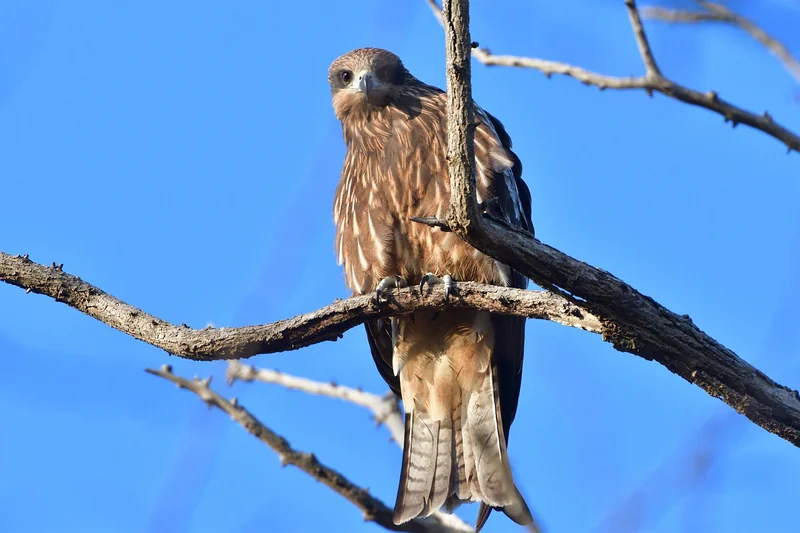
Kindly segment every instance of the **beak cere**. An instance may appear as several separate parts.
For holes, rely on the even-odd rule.
[[[366,97],[369,97],[369,93],[375,86],[372,73],[367,71],[359,73],[358,86],[360,92],[364,93]]]

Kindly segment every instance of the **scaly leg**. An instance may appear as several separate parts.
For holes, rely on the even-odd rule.
[[[390,276],[381,280],[378,284],[375,291],[375,299],[376,303],[381,303],[381,299],[387,289],[398,288],[404,288],[408,286],[407,280],[399,276]]]
[[[456,282],[450,275],[446,275],[441,278],[429,272],[422,277],[420,284],[420,292],[423,291],[425,284],[431,286],[439,284],[444,284],[445,292],[445,300],[448,300],[451,295],[455,295],[457,292]]]

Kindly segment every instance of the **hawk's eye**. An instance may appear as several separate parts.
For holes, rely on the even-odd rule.
[[[347,70],[343,70],[340,74],[341,79],[345,84],[349,84],[352,79],[353,76],[351,71]]]

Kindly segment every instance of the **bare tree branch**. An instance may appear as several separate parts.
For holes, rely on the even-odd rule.
[[[273,384],[315,395],[319,395],[342,400],[368,409],[372,412],[375,421],[386,426],[390,433],[391,439],[402,449],[405,435],[404,422],[398,399],[391,391],[382,396],[334,383],[326,383],[294,376],[273,370],[243,364],[236,360],[230,360],[226,374],[229,385],[238,380],[251,382],[256,381]],[[473,528],[456,515],[437,511],[432,515],[439,522],[458,531],[467,531],[472,532]]]
[[[800,151],[800,135],[775,122],[768,112],[759,115],[740,108],[720,98],[717,92],[711,91],[703,93],[682,85],[662,75],[659,71],[646,40],[640,40],[639,33],[644,36],[640,21],[638,28],[634,25],[638,45],[647,70],[656,67],[643,76],[635,77],[620,77],[603,75],[569,64],[529,57],[493,54],[486,48],[475,48],[471,50],[472,56],[485,65],[526,68],[540,71],[548,77],[554,74],[564,75],[600,89],[630,90],[634,89],[643,90],[650,94],[657,92],[690,105],[705,108],[722,116],[735,127],[740,123],[761,131],[787,145],[787,152]],[[638,13],[634,0],[625,0],[632,22]],[[435,0],[426,0],[439,21],[442,21],[441,11]],[[651,58],[652,64],[647,66]]]
[[[442,14],[433,0],[427,0],[444,23],[447,48],[448,158],[452,197],[445,221],[430,219],[421,222],[451,230],[483,252],[502,261],[558,294],[460,282],[457,299],[444,300],[444,288],[436,285],[423,294],[414,287],[394,291],[388,304],[377,304],[369,295],[341,300],[316,311],[266,325],[237,328],[193,328],[171,324],[130,305],[63,271],[63,265],[43,266],[24,256],[13,256],[0,252],[0,281],[53,298],[131,336],[182,357],[197,360],[241,359],[258,354],[292,350],[327,340],[336,340],[343,332],[370,319],[448,307],[479,309],[497,313],[545,319],[601,335],[616,348],[655,361],[719,398],[762,427],[800,447],[800,393],[778,384],[698,329],[687,315],[678,316],[607,272],[581,262],[536,240],[533,236],[480,216],[475,199],[473,134],[475,129],[470,84],[470,53],[484,64],[534,68],[547,74],[560,73],[601,88],[638,89],[662,94],[721,114],[735,125],[741,122],[783,141],[791,149],[800,150],[800,137],[774,122],[767,113],[760,117],[723,101],[713,92],[703,94],[679,85],[662,75],[647,40],[634,0],[624,0],[647,74],[636,78],[607,77],[570,65],[524,57],[496,56],[485,49],[470,49],[468,0],[445,0]],[[196,394],[210,406],[218,407],[276,452],[283,464],[293,464],[340,494],[361,510],[366,519],[394,531],[431,532],[472,531],[463,521],[440,514],[395,526],[391,509],[340,474],[320,463],[313,454],[300,453],[233,400],[228,401],[210,388],[210,378],[190,380],[174,375],[168,365],[159,370],[146,370]],[[388,398],[233,363],[228,368],[228,379],[260,380],[349,401],[373,410],[378,421],[397,415],[397,403],[390,407]],[[402,422],[389,428],[401,444]]]
[[[766,48],[779,59],[783,67],[800,83],[800,62],[789,52],[788,48],[777,39],[769,34],[751,20],[735,13],[723,5],[718,3],[702,1],[695,2],[704,10],[694,11],[671,9],[658,6],[646,6],[641,9],[642,17],[674,23],[704,23],[709,22],[726,24],[741,29]]]
[[[445,221],[427,221],[447,226],[478,249],[520,271],[540,285],[567,295],[572,303],[552,294],[460,282],[459,297],[446,304],[451,307],[465,307],[546,319],[598,333],[616,348],[657,362],[720,399],[762,427],[800,447],[800,395],[794,390],[778,384],[697,328],[688,316],[675,314],[607,272],[583,263],[538,241],[529,233],[512,229],[478,214],[474,196],[472,148],[472,118],[469,57],[468,2],[464,0],[445,1],[444,17],[448,59],[447,68],[449,118],[448,160],[453,200]],[[242,358],[261,353],[289,350],[338,337],[341,333],[367,319],[445,307],[443,287],[436,287],[423,295],[413,288],[394,291],[390,305],[378,305],[368,296],[340,301],[314,312],[264,326],[197,330],[170,324],[125,303],[74,276],[64,273],[61,265],[43,266],[24,258],[0,253],[0,280],[54,298],[139,339],[183,357],[201,360]],[[247,413],[209,390],[207,381],[190,381],[150,370],[185,387],[232,415],[255,435],[276,445],[278,454],[324,477],[323,482],[337,484],[337,479],[311,456],[300,454]],[[641,78],[651,84],[652,74]],[[379,514],[390,510],[376,507]],[[635,10],[631,0],[625,4]]]
[[[443,287],[428,288],[422,293],[414,287],[394,291],[389,302],[376,303],[371,296],[356,297],[338,301],[319,310],[269,324],[236,328],[212,328],[194,329],[185,325],[179,326],[167,322],[128,304],[72,275],[65,273],[62,265],[45,266],[31,261],[27,256],[14,256],[0,252],[0,280],[38,294],[45,295],[76,309],[120,331],[177,356],[195,360],[213,360],[246,358],[254,355],[292,350],[327,340],[336,340],[347,330],[372,318],[411,313],[415,311],[441,309],[445,307],[481,309],[492,312],[546,319],[595,333],[602,333],[602,328],[598,319],[556,295],[543,292],[468,283],[459,284],[457,297],[446,301]]]
[[[699,329],[687,315],[677,315],[608,272],[586,264],[542,243],[527,232],[510,228],[491,219],[476,214],[471,161],[465,154],[471,154],[469,130],[472,122],[467,111],[472,104],[468,66],[470,59],[468,20],[468,2],[464,0],[445,0],[443,14],[447,51],[448,125],[449,147],[462,152],[448,157],[451,190],[454,200],[448,211],[446,224],[463,239],[484,253],[521,272],[541,286],[555,288],[603,321],[603,339],[613,343],[616,348],[660,363],[689,382],[698,385],[709,394],[722,400],[755,423],[800,447],[800,394],[795,390],[778,384]]]
[[[638,48],[646,69],[646,77],[651,78],[656,78],[661,77],[661,71],[657,65],[647,37],[638,11],[636,7],[635,0],[625,0],[625,3]]]
[[[447,92],[447,157],[451,188],[450,204],[445,219],[450,229],[460,234],[467,232],[471,221],[481,219],[476,198],[474,172],[474,132],[476,127],[471,92],[471,63],[468,56],[472,47],[469,31],[469,12],[467,0],[444,1],[442,19],[445,35]]]
[[[617,348],[657,362],[727,403],[757,424],[795,444],[800,444],[800,398],[797,391],[778,384],[698,329],[688,316],[677,315],[605,271],[592,267],[544,244],[526,232],[513,230],[488,218],[476,216],[471,159],[458,153],[470,154],[468,136],[473,124],[468,106],[462,106],[452,122],[455,127],[451,131],[464,133],[449,136],[452,190],[456,200],[448,211],[448,220],[437,223],[449,226],[474,247],[522,272],[541,286],[566,295],[572,303],[552,294],[468,283],[459,283],[459,297],[445,304],[443,287],[435,287],[421,295],[414,287],[393,292],[390,304],[377,304],[368,296],[339,301],[317,311],[268,325],[200,330],[170,324],[125,303],[74,276],[64,273],[61,265],[46,266],[31,262],[27,256],[17,257],[0,252],[0,280],[48,296],[73,307],[121,331],[181,357],[199,360],[234,359],[293,349],[338,337],[345,331],[367,319],[446,307],[464,307],[551,320],[601,334]],[[457,89],[469,80],[469,34],[463,33],[455,46],[448,46],[448,84],[452,109],[459,109],[459,101],[470,101],[470,90]],[[448,37],[464,31],[464,6],[444,24]]]
[[[149,373],[171,381],[179,387],[193,392],[207,404],[225,412],[250,433],[268,446],[277,454],[283,466],[292,464],[341,495],[362,511],[365,520],[374,522],[387,530],[417,533],[467,533],[473,530],[464,523],[464,527],[453,527],[454,522],[445,523],[437,516],[414,520],[401,525],[394,525],[392,518],[393,511],[366,490],[352,483],[340,473],[322,464],[313,454],[300,452],[292,448],[287,440],[274,432],[258,420],[234,399],[227,400],[209,387],[211,378],[189,380],[173,374],[170,365],[164,365],[160,370],[152,369],[144,369]]]
[[[255,367],[243,364],[236,360],[230,360],[228,364],[226,375],[230,384],[237,380],[248,381],[257,381],[280,385],[286,388],[342,400],[369,409],[372,413],[377,424],[385,424],[390,432],[392,438],[402,449],[404,437],[404,421],[399,406],[397,398],[391,391],[382,396],[370,393],[357,389],[333,383],[325,383],[305,378],[290,375],[270,369]]]

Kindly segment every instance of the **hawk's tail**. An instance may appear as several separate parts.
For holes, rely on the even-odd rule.
[[[405,437],[401,475],[394,512],[394,523],[399,524],[420,516],[427,516],[443,506],[449,513],[463,501],[478,501],[502,511],[518,524],[525,525],[531,524],[533,520],[527,505],[514,483],[508,459],[499,403],[496,366],[487,364],[470,378],[455,372],[448,355],[427,362],[433,379],[429,386],[404,386],[403,394],[406,406]],[[406,392],[416,392],[408,399]],[[401,384],[405,385],[401,372]]]

